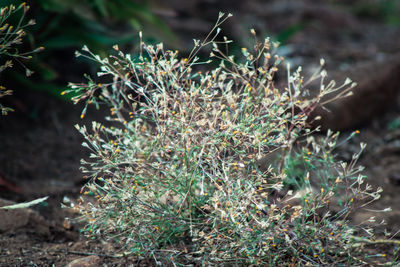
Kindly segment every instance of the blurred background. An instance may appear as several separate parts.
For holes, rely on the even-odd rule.
[[[222,34],[235,41],[230,53],[238,53],[241,47],[252,45],[250,29],[255,28],[258,38],[269,37],[280,44],[278,51],[294,67],[302,65],[305,76],[310,75],[319,64],[320,57],[327,62],[328,77],[342,83],[347,76],[358,83],[353,96],[331,104],[328,111],[322,109],[317,112],[323,115],[322,126],[346,133],[358,129],[362,132],[340,151],[342,159],[350,159],[353,152],[357,151],[360,141],[367,142],[368,147],[362,159],[371,184],[384,187],[385,194],[375,208],[392,206],[393,210],[391,214],[382,215],[391,230],[399,230],[400,202],[400,87],[400,0],[249,0],[245,1],[233,0],[142,0],[37,0],[25,2],[30,8],[26,11],[24,22],[34,19],[36,24],[25,27],[21,43],[13,47],[20,53],[31,53],[32,58],[14,57],[0,49],[0,66],[11,59],[14,65],[0,72],[0,85],[13,91],[12,95],[0,98],[1,105],[14,109],[6,116],[0,116],[0,201],[25,201],[44,196],[50,196],[48,203],[35,208],[41,216],[35,219],[24,213],[19,214],[23,219],[10,218],[14,223],[0,222],[0,255],[14,255],[7,264],[28,265],[28,259],[34,258],[36,263],[69,263],[70,255],[59,258],[38,252],[42,248],[54,249],[54,243],[67,246],[68,242],[81,249],[92,249],[79,241],[77,228],[66,223],[67,211],[60,209],[60,203],[65,197],[76,198],[84,181],[79,170],[79,160],[88,154],[81,147],[82,140],[73,126],[77,123],[88,124],[93,120],[101,121],[104,116],[103,111],[89,110],[84,120],[80,120],[81,107],[72,105],[68,95],[61,95],[69,82],[82,82],[84,73],[95,76],[97,65],[82,58],[76,58],[74,53],[85,45],[101,56],[111,53],[113,45],[118,44],[121,50],[135,54],[139,44],[138,32],[143,31],[144,40],[149,43],[163,42],[168,49],[179,49],[182,56],[189,53],[193,45],[193,39],[203,39],[212,28],[220,12],[232,13],[233,17],[222,25]],[[17,25],[24,12],[22,8],[1,24]],[[11,5],[20,6],[23,1],[1,0],[0,8]],[[20,251],[34,247],[40,248],[35,254],[25,255]],[[356,223],[366,218],[369,214],[359,213],[353,219]],[[0,43],[5,41],[3,30],[0,34]]]
[[[246,1],[230,0],[197,0],[189,1],[173,0],[169,1],[151,0],[146,1],[124,0],[107,1],[101,0],[64,1],[60,0],[40,0],[26,2],[30,7],[25,20],[34,19],[36,24],[26,28],[26,35],[18,50],[23,51],[33,50],[38,47],[44,47],[45,51],[33,54],[33,58],[22,62],[1,76],[2,83],[8,83],[15,87],[22,87],[43,91],[58,98],[68,82],[75,82],[81,78],[83,73],[93,73],[97,67],[73,55],[85,44],[94,52],[102,56],[108,54],[114,44],[118,44],[124,51],[133,53],[138,44],[138,32],[143,30],[146,43],[163,42],[169,49],[179,49],[183,54],[192,48],[194,38],[199,39],[204,38],[214,24],[220,11],[233,13],[233,17],[223,25],[223,34],[234,40],[233,51],[238,47],[251,45],[249,29],[254,28],[260,38],[269,37],[280,43],[279,53],[287,58],[294,66],[310,62],[317,64],[320,57],[324,57],[329,64],[329,68],[347,73],[354,63],[360,64],[375,59],[385,60],[386,55],[390,57],[398,52],[399,47],[400,3],[395,0],[322,1],[304,0],[297,1],[251,0]],[[23,1],[9,0],[1,0],[0,7],[12,4],[18,6]],[[36,73],[29,80],[24,77],[25,69],[21,65]],[[10,18],[11,24],[20,18],[18,13]]]

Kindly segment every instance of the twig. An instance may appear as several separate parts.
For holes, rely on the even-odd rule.
[[[92,255],[101,257],[114,258],[121,258],[129,255],[131,253],[127,253],[117,254],[113,255],[100,253],[88,252],[79,251],[63,250],[59,250],[54,252],[64,252],[67,254],[73,254],[77,255],[90,256]]]
[[[355,241],[359,242],[353,245],[356,246],[360,243],[371,244],[387,244],[400,245],[400,240],[389,240],[383,239],[371,240],[360,238],[358,238],[354,237]]]

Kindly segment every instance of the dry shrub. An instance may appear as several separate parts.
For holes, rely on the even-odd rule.
[[[221,264],[294,265],[300,264],[325,265],[362,265],[375,259],[364,252],[363,245],[374,239],[373,229],[352,227],[347,220],[350,213],[379,198],[379,192],[364,183],[366,177],[360,174],[363,169],[356,164],[359,153],[348,163],[337,161],[334,151],[339,134],[330,132],[323,138],[313,137],[307,123],[309,115],[323,97],[336,91],[347,92],[355,85],[348,79],[339,87],[332,81],[326,84],[326,73],[322,68],[308,80],[303,79],[300,67],[292,73],[288,65],[286,87],[278,89],[274,87],[274,77],[283,58],[273,53],[276,46],[267,39],[259,42],[253,29],[255,44],[251,49],[243,48],[241,57],[226,55],[230,41],[216,42],[219,26],[227,17],[221,14],[214,28],[204,41],[194,40],[195,47],[187,58],[180,58],[177,51],[165,51],[162,44],[153,46],[142,43],[137,58],[123,52],[115,45],[115,54],[104,59],[92,53],[85,46],[81,54],[99,63],[102,69],[97,75],[109,77],[109,83],[98,83],[89,77],[87,84],[71,84],[71,91],[78,95],[73,98],[76,102],[85,100],[87,104],[106,105],[110,110],[109,120],[120,126],[108,126],[94,121],[91,130],[76,126],[87,140],[83,145],[91,151],[90,159],[84,160],[82,169],[90,180],[84,189],[83,195],[91,195],[95,200],[90,201],[82,196],[76,208],[87,222],[84,232],[89,237],[112,240],[122,245],[125,253],[153,259],[157,263],[217,265]],[[209,44],[212,48],[209,61],[199,62],[198,51]],[[307,86],[312,82],[320,84],[319,94],[309,96]],[[210,71],[196,71],[199,65],[212,66]],[[332,213],[329,207],[333,200],[340,209]],[[273,157],[261,167],[262,157]],[[332,99],[343,97],[344,92]]]

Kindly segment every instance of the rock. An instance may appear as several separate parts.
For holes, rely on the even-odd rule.
[[[400,75],[400,54],[382,60],[374,60],[361,66],[354,65],[353,70],[345,74],[337,74],[328,79],[334,79],[339,86],[345,79],[344,75],[348,76],[354,81],[358,83],[357,87],[353,89],[353,95],[330,103],[325,106],[330,112],[318,107],[311,118],[320,115],[323,119],[317,124],[321,124],[323,129],[343,130],[352,129],[369,122],[372,118],[381,114],[386,111],[389,107],[393,106],[399,93]]]
[[[66,265],[66,267],[93,267],[100,266],[100,257],[95,255],[91,255],[91,256],[84,257],[73,260],[73,261]]]

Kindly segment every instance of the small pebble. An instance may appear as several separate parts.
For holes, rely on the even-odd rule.
[[[100,266],[100,257],[95,255],[91,255],[91,256],[84,257],[76,259],[69,263],[66,267],[93,267]]]

